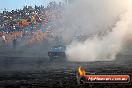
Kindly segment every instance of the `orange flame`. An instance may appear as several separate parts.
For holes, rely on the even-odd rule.
[[[85,70],[83,69],[85,68],[83,68],[80,66],[79,65],[78,72],[80,76],[85,76],[86,74]]]

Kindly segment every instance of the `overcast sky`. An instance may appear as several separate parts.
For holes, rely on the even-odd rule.
[[[0,3],[0,11],[3,11],[5,7],[7,10],[21,9],[23,6],[28,5],[32,6],[37,5],[46,5],[51,1],[57,1],[58,2],[63,0],[1,0]]]

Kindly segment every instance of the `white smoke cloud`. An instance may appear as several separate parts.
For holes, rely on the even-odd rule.
[[[69,7],[66,11],[63,20],[62,18],[62,23],[61,28],[56,32],[61,32],[62,35],[61,35],[65,41],[65,42],[72,41],[70,45],[67,48],[66,53],[69,61],[107,61],[114,60],[117,54],[120,52],[122,48],[126,43],[127,38],[131,38],[132,30],[131,31],[132,25],[131,27],[132,21],[132,7],[131,9],[132,1],[130,0],[76,0],[76,2],[70,6]],[[88,38],[84,41],[83,42],[79,42],[72,40],[72,37],[76,35],[89,35],[91,34],[96,35],[92,38]],[[108,31],[106,30],[110,30],[112,31],[108,33],[102,37],[98,36],[98,33]]]
[[[71,46],[68,47],[66,52],[68,57],[70,61],[107,61],[114,60],[117,53],[118,54],[121,50],[122,48],[125,43],[126,38],[124,37],[128,36],[127,33],[132,32],[130,27],[132,22],[132,19],[128,18],[132,15],[132,13],[127,13],[122,17],[121,21],[117,22],[116,26],[111,30],[114,30],[107,35],[100,39],[101,38],[95,37],[92,39],[88,39],[84,42],[82,42],[72,43]]]

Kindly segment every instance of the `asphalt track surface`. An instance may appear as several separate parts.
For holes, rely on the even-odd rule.
[[[92,84],[78,85],[77,82],[76,75],[76,71],[77,67],[81,65],[82,66],[87,70],[85,71],[92,73],[105,74],[113,74],[111,73],[120,74],[129,74],[131,77],[132,79],[132,61],[130,60],[131,61],[123,60],[125,61],[120,60],[108,62],[71,62],[55,60],[56,61],[51,61],[46,58],[20,57],[0,57],[0,88],[59,88],[57,87],[66,88],[132,88],[132,81],[129,82],[131,83],[121,84]],[[129,59],[131,58],[129,55]]]

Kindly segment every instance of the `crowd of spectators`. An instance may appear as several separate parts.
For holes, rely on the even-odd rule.
[[[19,42],[27,44],[32,44],[37,42],[35,41],[39,42],[43,40],[49,36],[49,33],[54,29],[54,25],[55,21],[57,21],[60,17],[61,19],[61,15],[63,7],[62,3],[51,2],[48,4],[49,5],[45,7],[41,5],[42,6],[37,6],[35,5],[34,7],[30,6],[24,6],[23,9],[18,9],[10,11],[6,11],[6,9],[1,13],[0,14],[0,46],[6,45],[15,44],[16,41]]]

